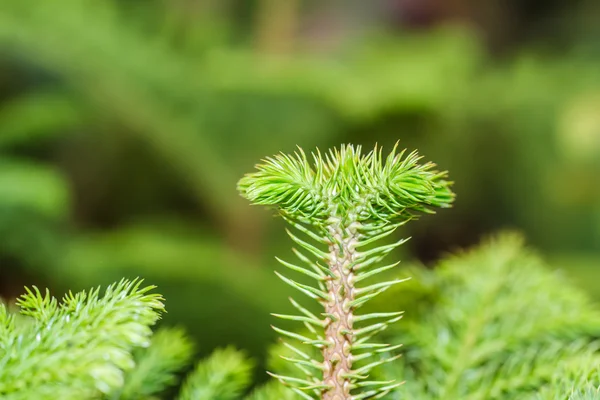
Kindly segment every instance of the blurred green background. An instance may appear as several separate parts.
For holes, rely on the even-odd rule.
[[[338,0],[0,0],[0,296],[10,298],[22,292],[23,284],[47,286],[59,293],[141,275],[167,298],[166,324],[183,325],[195,336],[204,355],[219,345],[235,344],[261,359],[274,339],[269,312],[283,312],[289,291],[274,275],[274,255],[289,256],[291,244],[282,233],[282,222],[258,207],[251,207],[236,194],[236,181],[262,157],[299,146],[309,150],[350,142],[370,148],[376,143],[414,148],[449,171],[458,195],[456,207],[411,224],[402,233],[414,237],[397,257],[429,263],[448,252],[477,242],[481,235],[507,228],[521,230],[555,267],[564,269],[600,301],[600,5],[597,1],[519,0]]]

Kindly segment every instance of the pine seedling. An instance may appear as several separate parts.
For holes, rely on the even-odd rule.
[[[271,374],[305,399],[339,400],[356,400],[381,398],[400,385],[398,381],[378,381],[367,378],[373,368],[399,357],[390,354],[400,346],[379,343],[372,338],[402,317],[402,312],[358,314],[358,310],[372,299],[403,280],[373,280],[380,274],[393,268],[398,264],[380,265],[384,257],[408,239],[385,244],[379,244],[398,228],[422,213],[432,212],[430,207],[449,207],[454,197],[444,172],[435,171],[432,163],[418,164],[421,158],[415,151],[405,156],[405,151],[397,152],[397,145],[386,158],[378,147],[364,155],[359,147],[346,145],[323,154],[317,150],[310,161],[301,148],[294,155],[281,154],[265,159],[253,173],[248,174],[239,181],[238,188],[242,195],[254,204],[276,207],[285,220],[305,238],[288,231],[289,236],[302,250],[293,249],[300,262],[293,263],[277,259],[283,266],[317,282],[311,286],[277,273],[283,281],[308,297],[319,302],[323,310],[319,317],[291,299],[299,315],[274,315],[280,318],[301,322],[308,334],[300,334],[273,327],[277,332],[285,337],[285,345],[295,353],[295,357],[285,357],[303,372],[304,378]],[[288,338],[317,349],[322,353],[319,360],[289,342]]]

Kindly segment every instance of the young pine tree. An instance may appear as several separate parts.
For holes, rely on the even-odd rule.
[[[382,397],[401,384],[397,382],[367,380],[370,371],[376,366],[395,360],[397,356],[387,355],[400,346],[382,344],[370,339],[401,318],[402,312],[361,314],[356,312],[367,302],[402,280],[378,281],[374,278],[399,264],[379,265],[379,261],[407,239],[388,244],[378,244],[399,227],[423,213],[431,212],[429,207],[448,207],[454,199],[444,172],[435,171],[433,163],[419,164],[420,158],[415,151],[404,157],[405,151],[397,152],[396,146],[385,159],[380,148],[365,154],[359,148],[347,145],[323,155],[318,151],[312,155],[312,163],[301,149],[293,155],[279,154],[256,166],[257,170],[241,179],[238,186],[241,194],[253,203],[276,207],[285,220],[314,243],[288,232],[292,240],[305,251],[293,250],[301,262],[297,264],[277,259],[284,267],[315,280],[317,285],[306,285],[277,273],[283,281],[321,304],[323,311],[319,317],[292,300],[300,315],[275,315],[280,318],[303,323],[308,332],[306,336],[273,327],[277,332],[319,350],[321,354],[319,361],[291,344],[285,343],[298,357],[287,358],[306,374],[306,378],[273,375],[306,399],[339,400],[357,400]]]

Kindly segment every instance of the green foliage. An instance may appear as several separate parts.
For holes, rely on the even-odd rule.
[[[428,257],[447,244],[457,245],[500,225],[519,226],[536,244],[569,257],[565,267],[581,264],[580,280],[594,293],[598,292],[597,244],[600,238],[597,178],[598,142],[598,69],[594,61],[574,58],[570,46],[568,52],[538,54],[530,44],[499,60],[487,54],[473,32],[445,29],[343,38],[329,51],[317,54],[298,37],[302,52],[280,55],[263,55],[252,47],[256,38],[244,31],[235,47],[215,39],[215,24],[237,23],[221,21],[203,5],[219,1],[198,2],[201,13],[189,12],[187,1],[160,1],[0,0],[0,146],[4,162],[0,165],[0,286],[10,294],[26,272],[48,280],[55,287],[83,287],[139,274],[159,282],[170,302],[169,322],[185,324],[199,338],[205,351],[232,341],[257,356],[271,339],[259,317],[285,297],[285,288],[275,288],[262,255],[274,252],[282,241],[252,218],[250,209],[239,207],[230,191],[237,175],[254,158],[300,143],[305,147],[346,141],[387,143],[401,131],[404,144],[423,151],[451,171],[462,199],[457,209],[438,218],[408,227],[415,249],[427,248]],[[207,227],[208,234],[178,232],[158,226],[137,228],[148,215],[175,218],[186,224]],[[407,308],[389,289],[382,295],[390,312]],[[247,15],[249,3],[242,13],[232,4],[216,7]],[[234,305],[240,310],[229,318],[218,318]],[[187,311],[190,303],[198,305],[194,314]],[[590,253],[586,260],[578,259],[584,249]],[[239,249],[252,249],[254,258]]]
[[[333,41],[331,51],[319,52],[297,36],[299,51],[280,56],[257,51],[251,30],[238,36],[236,6],[203,7],[188,14],[186,1],[162,2],[158,1],[0,0],[0,145],[7,170],[14,161],[34,168],[48,185],[28,180],[0,179],[0,193],[12,194],[23,181],[23,195],[9,205],[0,206],[0,259],[2,263],[2,288],[12,294],[24,275],[34,274],[56,288],[85,287],[123,277],[161,275],[160,287],[171,288],[169,318],[187,326],[209,349],[232,342],[260,355],[271,337],[251,321],[286,293],[262,297],[256,288],[270,286],[265,280],[244,288],[235,277],[248,264],[264,277],[262,256],[279,250],[280,236],[270,237],[269,219],[259,219],[230,194],[237,176],[258,156],[292,148],[293,144],[325,146],[343,141],[387,144],[400,134],[406,146],[417,148],[451,170],[462,199],[457,209],[430,221],[442,221],[433,228],[427,220],[406,229],[413,238],[411,249],[438,248],[435,243],[461,244],[492,227],[506,224],[521,227],[534,242],[559,252],[595,251],[598,240],[597,195],[595,165],[581,160],[600,160],[596,138],[598,70],[593,63],[563,52],[542,56],[529,46],[516,56],[509,55],[501,62],[488,54],[475,32],[455,27],[388,35],[370,31]],[[215,247],[209,256],[189,255],[190,262],[179,262],[175,279],[165,272],[175,269],[169,258],[139,257],[142,248],[179,242],[184,235],[164,233],[162,243],[144,232],[129,230],[129,223],[146,219],[150,215],[205,227],[209,234],[190,237],[200,248]],[[244,298],[243,336],[229,328],[240,321],[212,318],[218,311],[207,307],[200,313],[185,312],[189,300],[208,305],[207,299],[232,290]],[[133,245],[118,246],[127,255],[100,253],[106,238],[125,237]],[[592,292],[597,275],[595,254],[586,278]],[[199,269],[223,270],[224,274],[196,274]],[[77,253],[76,267],[62,256]],[[191,289],[196,284],[218,288],[213,291]],[[251,260],[241,249],[251,249],[257,257]],[[220,20],[227,8],[230,20]],[[177,290],[183,280],[188,290]],[[201,260],[215,256],[214,263]]]
[[[401,44],[375,37],[353,50],[339,53],[339,59],[325,59],[317,54],[299,54],[288,59],[257,54],[249,46],[235,47],[211,40],[213,32],[200,32],[187,21],[180,21],[180,31],[173,31],[174,11],[168,7],[164,19],[148,20],[148,13],[128,14],[118,2],[82,2],[75,0],[58,0],[64,13],[57,17],[52,6],[40,0],[1,0],[3,12],[0,16],[0,47],[63,80],[67,89],[18,97],[7,105],[7,110],[14,109],[13,118],[5,119],[7,140],[18,135],[25,137],[51,135],[54,129],[63,127],[63,135],[72,126],[95,117],[85,128],[96,135],[132,135],[150,148],[160,162],[167,160],[198,202],[223,219],[239,211],[228,190],[236,175],[257,152],[289,147],[296,142],[321,142],[338,139],[345,125],[372,120],[392,110],[438,109],[458,90],[477,60],[479,51],[471,36],[460,30],[441,30],[426,36],[401,38]],[[210,42],[208,46],[184,46],[179,41]],[[163,9],[146,5],[146,11],[164,14]],[[445,79],[450,70],[457,79]],[[142,29],[152,23],[151,31]],[[458,60],[454,52],[462,54]]]
[[[189,224],[166,220],[149,223],[140,223],[123,226],[116,230],[84,234],[70,240],[61,263],[52,269],[57,276],[65,277],[61,287],[92,282],[104,284],[120,278],[141,275],[161,288],[161,292],[169,301],[169,312],[163,317],[166,325],[185,325],[187,332],[202,344],[203,351],[230,345],[246,349],[253,358],[263,357],[272,335],[268,325],[272,304],[284,302],[288,294],[285,287],[279,287],[277,277],[269,270],[261,265],[262,261],[234,252],[221,241]],[[189,313],[189,304],[198,304],[198,312]],[[229,318],[221,318],[224,313]],[[265,286],[272,289],[265,291]]]
[[[397,153],[395,147],[384,160],[382,150],[376,148],[364,156],[361,152],[361,147],[343,146],[339,150],[333,149],[323,157],[319,151],[312,155],[312,165],[302,149],[292,156],[283,154],[265,160],[257,166],[258,171],[247,175],[239,181],[238,190],[254,204],[277,206],[286,215],[306,223],[323,224],[331,216],[357,212],[356,222],[404,222],[414,217],[412,211],[427,212],[426,206],[448,207],[454,197],[449,188],[449,183],[444,180],[446,173],[432,171],[433,163],[418,165],[420,158],[415,151],[404,158],[405,150]]]
[[[231,348],[221,350],[217,350],[207,359],[200,362],[189,376],[183,386],[179,399],[183,400],[237,400],[250,384],[251,378],[252,363],[242,354]]]
[[[163,392],[167,387],[175,385],[178,381],[176,374],[189,363],[193,355],[193,344],[189,338],[182,329],[168,328],[161,328],[152,337],[152,341],[149,347],[135,350],[134,355],[135,367],[126,374],[124,387],[110,396],[114,399],[129,400],[142,400]]]
[[[106,394],[123,384],[124,372],[135,364],[130,351],[135,347],[148,346],[151,333],[150,326],[156,322],[163,308],[162,299],[159,295],[147,293],[154,287],[141,287],[141,281],[123,281],[108,287],[101,298],[99,288],[88,292],[68,293],[60,303],[47,292],[43,295],[37,288],[29,289],[17,302],[22,315],[30,318],[16,321],[14,316],[8,316],[5,305],[0,305],[0,396],[6,400],[59,398],[72,399],[98,398],[102,392]]]
[[[393,339],[404,343],[404,356],[399,363],[387,367],[381,379],[391,379],[402,375],[407,384],[394,398],[421,399],[458,398],[467,400],[484,399],[542,399],[587,398],[584,393],[592,393],[600,384],[600,357],[595,339],[600,337],[600,313],[581,292],[565,282],[565,277],[549,271],[539,257],[523,247],[521,237],[505,233],[474,250],[446,259],[432,272],[428,270],[417,270],[417,279],[431,282],[430,288],[433,305],[413,304],[414,315],[395,331]]]
[[[287,284],[320,303],[324,310],[321,318],[291,299],[299,315],[273,314],[278,318],[300,322],[307,328],[306,335],[274,327],[275,332],[309,347],[304,351],[286,342],[286,347],[295,353],[292,357],[282,356],[305,374],[306,378],[284,375],[273,375],[305,399],[378,398],[385,396],[401,384],[391,380],[366,380],[374,368],[398,359],[390,353],[399,347],[378,343],[371,339],[402,318],[402,312],[377,312],[357,315],[356,310],[404,279],[385,280],[364,286],[361,282],[393,268],[398,264],[376,266],[382,259],[406,240],[376,247],[372,246],[421,212],[430,212],[428,206],[449,207],[454,197],[445,178],[446,174],[432,171],[433,163],[418,165],[419,158],[415,152],[403,158],[404,152],[396,153],[396,146],[385,159],[378,148],[363,156],[360,148],[349,145],[329,152],[324,157],[318,151],[312,155],[312,166],[302,149],[293,156],[281,154],[257,166],[258,171],[247,175],[237,184],[241,194],[255,204],[276,206],[288,222],[317,244],[312,244],[287,231],[293,241],[305,250],[309,256],[294,250],[302,264],[297,265],[278,259],[284,267],[313,279],[317,285],[307,285],[275,273]],[[322,356],[317,358],[306,353],[312,348],[320,349]]]
[[[576,400],[596,400],[600,394],[600,363],[597,352],[593,354],[582,354],[579,358],[575,357],[567,363],[561,362],[562,365],[558,366],[553,376],[549,381],[547,385],[543,386],[537,393],[530,393],[525,397],[532,400],[557,400],[561,399]]]
[[[388,301],[400,295],[407,306],[407,318],[400,325],[374,324],[365,337],[380,333],[391,343],[403,342],[402,356],[397,362],[392,353],[397,347],[372,343],[366,353],[372,360],[365,364],[356,353],[356,371],[370,375],[365,390],[352,398],[372,398],[430,400],[442,398],[458,398],[468,400],[596,400],[600,391],[600,312],[581,292],[570,285],[560,273],[550,271],[537,255],[524,247],[520,235],[504,234],[487,241],[476,249],[450,257],[440,262],[436,269],[414,268],[410,270],[417,279],[411,290],[397,291],[390,286],[387,298],[378,297],[368,308],[385,310],[396,306]],[[46,399],[150,400],[170,398],[192,358],[193,345],[182,329],[161,328],[152,336],[150,328],[163,310],[161,295],[148,293],[153,287],[142,287],[139,280],[123,281],[108,287],[101,297],[99,289],[66,295],[61,302],[34,287],[17,300],[18,314],[12,313],[6,305],[0,303],[0,397],[7,400]],[[259,400],[312,398],[311,393],[270,383],[249,392],[254,363],[242,352],[227,347],[200,361],[184,381],[176,398],[183,400]],[[308,372],[317,386],[319,379],[309,368],[316,368],[321,346],[310,346],[304,351],[286,341],[273,348],[271,367],[286,374],[276,376],[291,384],[306,381],[299,373]],[[316,315],[296,304],[305,317],[291,317],[304,323],[302,331],[279,331],[286,336],[306,342],[306,337],[317,334]],[[367,318],[384,316],[384,320],[395,319],[401,314],[387,311],[366,314]],[[367,344],[359,334],[355,345]],[[358,321],[366,316],[358,314],[353,317]]]
[[[54,168],[33,162],[16,159],[5,158],[0,161],[0,209],[12,208],[30,212],[51,219],[60,219],[67,214],[70,204],[70,197],[68,185],[62,175]]]
[[[297,400],[299,396],[284,386],[281,385],[276,382],[271,382],[256,390],[251,393],[245,400],[271,400],[275,399],[282,400]]]
[[[179,383],[179,375],[189,364],[193,354],[193,346],[189,338],[181,329],[161,328],[153,336],[150,328],[164,310],[161,295],[148,293],[154,286],[141,287],[141,280],[123,281],[106,288],[104,296],[100,296],[100,289],[93,289],[88,292],[68,293],[61,303],[47,292],[43,295],[35,286],[17,300],[19,314],[10,313],[5,305],[0,302],[0,397],[4,400],[54,399],[79,400],[93,399],[116,400],[145,400],[165,398],[165,390]],[[253,363],[246,355],[230,347],[215,352],[197,365],[184,382],[178,400],[240,400],[250,385]],[[258,399],[277,393],[268,386],[255,391],[251,398]]]
[[[28,93],[8,102],[0,110],[0,125],[2,132],[0,136],[0,149],[4,150],[29,144],[34,144],[54,137],[61,136],[83,122],[85,114],[72,100],[68,93],[58,90],[40,90],[32,94]]]

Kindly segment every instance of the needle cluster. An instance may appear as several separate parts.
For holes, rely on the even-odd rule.
[[[451,399],[472,400],[587,400],[600,399],[600,354],[597,340],[600,336],[600,314],[597,306],[578,288],[574,286],[565,272],[550,269],[540,256],[526,246],[522,237],[513,233],[502,233],[486,240],[474,249],[442,259],[434,269],[416,268],[411,272],[415,278],[411,283],[413,296],[403,296],[412,311],[410,318],[386,333],[390,340],[402,341],[404,357],[396,363],[387,365],[378,371],[380,379],[402,376],[407,382],[395,398],[417,400]]]
[[[108,394],[123,384],[125,370],[131,369],[134,365],[131,349],[150,345],[151,327],[158,319],[163,309],[162,299],[159,294],[148,293],[153,287],[142,287],[140,280],[130,281],[124,280],[108,287],[102,297],[99,289],[74,294],[68,293],[60,302],[47,292],[43,293],[34,287],[18,299],[17,304],[21,314],[8,313],[7,307],[0,303],[0,398],[8,400],[44,399],[57,398],[69,400],[98,398],[102,394]]]
[[[435,171],[432,163],[419,164],[420,158],[415,151],[407,155],[395,147],[385,158],[380,147],[364,155],[359,147],[347,145],[322,155],[318,150],[309,157],[300,149],[292,155],[281,154],[263,161],[254,173],[248,174],[238,182],[241,194],[255,204],[277,207],[283,217],[299,234],[287,232],[300,249],[293,249],[299,261],[295,263],[277,259],[285,268],[313,280],[314,284],[305,284],[277,272],[283,281],[308,297],[320,303],[323,313],[316,315],[292,299],[297,315],[274,315],[280,318],[300,322],[309,333],[304,335],[274,327],[279,334],[300,344],[318,349],[322,355],[318,360],[310,356],[296,343],[283,342],[297,357],[285,357],[304,373],[305,379],[292,376],[273,375],[306,399],[341,400],[357,400],[382,397],[402,383],[393,381],[368,380],[372,368],[399,358],[391,353],[401,346],[378,343],[374,337],[402,317],[402,312],[359,314],[360,308],[372,299],[403,280],[376,281],[378,275],[395,267],[398,263],[383,265],[379,264],[390,252],[406,241],[405,239],[386,244],[380,244],[401,225],[434,207],[449,207],[454,197],[444,172]]]

